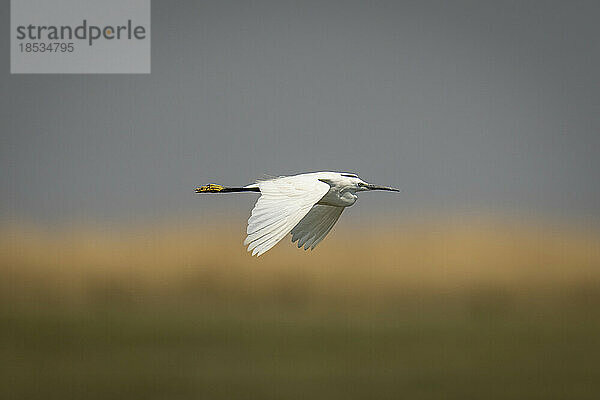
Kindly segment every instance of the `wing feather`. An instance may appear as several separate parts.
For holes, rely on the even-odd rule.
[[[252,251],[252,255],[260,255],[269,250],[291,231],[310,211],[313,207],[329,190],[330,186],[313,176],[300,176],[282,177],[256,182],[262,194],[252,211],[251,215],[248,221],[247,234],[244,244],[248,246],[248,251]]]
[[[298,241],[298,247],[300,248],[320,230],[322,226],[328,224],[328,221],[326,217],[327,213],[327,207],[322,207],[316,204],[297,226],[292,231],[292,242]]]
[[[309,248],[314,249],[319,242],[323,240],[338,220],[343,210],[343,207],[339,207],[317,204],[310,211],[292,230],[292,242],[298,241],[298,248],[302,247],[306,250]]]
[[[317,236],[315,236],[314,240],[309,243],[307,243],[307,246],[305,247],[305,251],[309,245],[312,251],[317,245],[317,244],[321,242],[331,230],[337,221],[337,217],[336,220],[332,221],[330,225],[324,230],[323,230],[321,234]],[[341,210],[338,216],[341,215]]]

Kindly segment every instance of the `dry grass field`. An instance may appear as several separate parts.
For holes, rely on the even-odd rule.
[[[0,366],[5,384],[0,385],[0,398],[173,399],[291,398],[342,399],[380,398],[445,399],[485,398],[494,399],[597,399],[600,391],[600,234],[561,225],[492,220],[454,221],[450,219],[433,223],[390,223],[378,229],[338,229],[311,254],[293,248],[289,243],[282,243],[259,259],[250,257],[243,248],[240,224],[205,226],[150,225],[124,229],[94,228],[43,229],[24,225],[4,226],[0,233]]]

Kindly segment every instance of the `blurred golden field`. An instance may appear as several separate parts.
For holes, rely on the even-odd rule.
[[[43,228],[24,225],[5,225],[0,233],[1,365],[8,382],[0,388],[1,398],[260,398],[457,398],[567,398],[596,399],[600,394],[600,234],[592,230],[557,224],[480,218],[476,219],[444,219],[433,222],[389,222],[378,227],[339,226],[313,253],[296,250],[287,239],[259,259],[250,257],[241,244],[243,230],[237,220],[227,224],[152,225],[122,228]]]
[[[564,226],[524,224],[479,219],[459,222],[388,224],[381,228],[365,230],[359,226],[335,230],[314,252],[298,250],[287,238],[262,258],[250,257],[242,245],[243,229],[239,223],[178,227],[159,225],[130,228],[69,228],[46,230],[21,225],[4,227],[0,234],[0,255],[2,294],[6,302],[20,304],[49,302],[72,306],[107,301],[129,302],[133,304],[184,302],[192,301],[199,305],[257,304],[292,305],[306,309],[338,308],[345,311],[351,303],[354,311],[376,311],[400,305],[414,296],[474,296],[478,291],[491,289],[511,297],[524,295],[533,298],[550,294],[579,296],[600,293],[600,234]]]

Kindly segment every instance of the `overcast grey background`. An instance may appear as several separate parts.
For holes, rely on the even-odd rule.
[[[600,210],[600,134],[600,2],[594,1],[396,1],[366,2],[338,1],[238,1],[152,1],[152,73],[148,75],[49,75],[31,76],[9,75],[9,8],[3,1],[0,11],[5,33],[1,39],[0,87],[2,219],[51,223],[65,221],[145,220],[205,215],[216,209],[249,211],[255,196],[196,198],[192,188],[205,183],[245,184],[264,174],[276,175],[318,170],[356,171],[367,181],[404,188],[403,194],[362,194],[353,215],[370,215],[378,210],[397,214],[437,212],[459,213],[487,211],[597,220]]]

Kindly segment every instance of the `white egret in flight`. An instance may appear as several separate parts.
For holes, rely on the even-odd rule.
[[[248,246],[248,251],[252,251],[252,255],[260,256],[270,249],[291,232],[293,242],[298,242],[298,248],[313,249],[329,232],[337,221],[345,207],[353,205],[357,198],[356,192],[375,190],[400,191],[398,189],[366,183],[355,174],[335,172],[316,172],[259,180],[255,183],[241,187],[226,187],[215,184],[210,184],[196,188],[196,193],[260,192],[260,196],[248,219],[247,236],[243,244]]]

